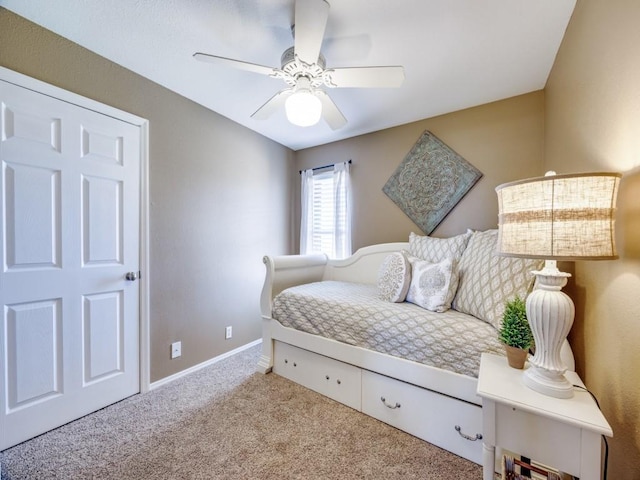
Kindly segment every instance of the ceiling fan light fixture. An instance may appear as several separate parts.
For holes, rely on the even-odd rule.
[[[314,125],[318,123],[322,114],[322,105],[321,100],[308,89],[299,89],[286,99],[285,104],[286,115],[289,122],[295,125],[305,127]]]
[[[295,44],[284,51],[281,57],[281,67],[277,68],[199,52],[193,54],[197,60],[219,65],[223,65],[281,80],[287,84],[287,88],[279,91],[250,116],[256,120],[265,120],[284,105],[288,121],[292,124],[305,127],[315,125],[322,118],[333,131],[343,127],[348,122],[323,87],[336,88],[383,88],[398,87],[404,82],[404,71],[402,66],[350,67],[326,68],[326,62],[321,50],[330,8],[328,0],[294,0],[294,23],[292,30]]]

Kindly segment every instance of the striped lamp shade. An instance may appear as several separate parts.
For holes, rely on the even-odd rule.
[[[504,256],[557,260],[600,259],[617,259],[614,235],[616,200],[621,173],[589,173],[556,175],[553,171],[544,176],[503,184],[496,188],[499,205],[499,218],[498,253]]]

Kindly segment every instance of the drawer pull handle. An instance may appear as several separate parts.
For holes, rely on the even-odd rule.
[[[297,367],[297,363],[295,361],[293,364],[294,367]]]
[[[288,364],[288,359],[285,359],[284,362],[286,364]]]
[[[465,434],[461,432],[461,427],[457,424],[454,428],[462,438],[463,438],[470,441],[475,441],[480,440],[483,438],[482,434],[477,433],[475,436],[472,436]]]
[[[329,375],[327,375],[325,376],[326,380],[329,380],[330,379]]]
[[[339,378],[337,381],[338,386],[339,385],[341,384],[341,380]]]
[[[391,405],[387,403],[385,397],[381,397],[381,400],[386,407],[392,409],[396,409],[401,407],[401,404],[397,402],[396,401],[395,405]]]

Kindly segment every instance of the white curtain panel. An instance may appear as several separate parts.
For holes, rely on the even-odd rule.
[[[300,255],[308,254],[312,253],[313,226],[313,184],[313,169],[303,170],[301,174],[301,216],[300,239]]]
[[[351,239],[351,203],[350,166],[348,162],[344,162],[335,164],[333,177],[334,181],[334,206],[335,210],[334,217],[335,224],[334,231],[334,258],[341,259],[348,257],[352,254]]]

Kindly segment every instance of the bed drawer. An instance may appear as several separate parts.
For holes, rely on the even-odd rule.
[[[357,410],[361,410],[361,369],[345,363],[281,342],[276,341],[274,345],[274,357],[273,372]]]
[[[362,374],[362,412],[371,416],[479,464],[482,462],[482,412],[481,407],[365,370]]]

